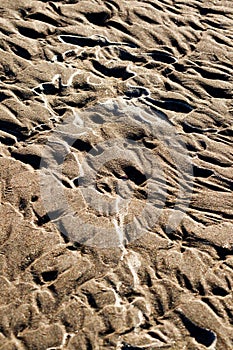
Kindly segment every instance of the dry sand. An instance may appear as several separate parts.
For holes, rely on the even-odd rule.
[[[233,350],[233,261],[232,132],[233,13],[232,0],[146,0],[142,1],[100,0],[69,0],[59,1],[1,0],[0,83],[1,90],[0,145],[0,349],[5,350],[77,350],[204,349]],[[48,140],[73,115],[67,135],[73,133],[72,144],[57,176],[62,178],[62,192],[47,193],[57,211],[56,217],[49,216],[41,191],[41,160]],[[159,130],[160,122],[172,128],[186,145],[187,153],[185,157],[178,151],[172,154],[153,129],[134,118],[137,109],[149,108]],[[169,218],[174,211],[179,190],[179,180],[187,157],[192,162],[193,174],[188,171],[187,200],[173,231],[167,229]],[[89,178],[80,183],[81,162],[88,159],[92,169],[95,156],[101,154],[103,145],[112,152],[104,165],[103,159],[96,163],[96,188],[89,192]],[[148,190],[149,157],[153,157],[159,163],[166,181],[156,178],[157,191]],[[95,112],[105,101],[130,107],[120,123],[109,113]],[[144,210],[149,200],[149,194],[165,193],[159,218],[155,219],[156,212]],[[59,207],[63,197],[84,224],[70,229],[70,216]],[[124,185],[122,197],[129,201],[126,211],[114,212],[119,182]],[[126,232],[121,230],[123,223],[132,221],[133,215],[142,217]],[[61,224],[55,225],[56,218],[65,217],[69,235],[64,234]],[[151,197],[151,203],[154,199],[159,207],[161,199]],[[103,236],[103,228],[114,236]],[[132,140],[126,146],[123,140]],[[75,137],[75,126],[79,132]]]

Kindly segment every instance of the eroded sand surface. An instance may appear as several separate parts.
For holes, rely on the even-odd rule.
[[[75,350],[206,349],[233,350],[233,258],[232,135],[233,9],[231,0],[211,0],[79,1],[71,0],[57,1],[1,0],[0,83],[1,92],[0,133],[0,184],[1,188],[0,223],[0,350]],[[56,157],[61,151],[64,158],[51,179],[62,186],[53,192],[42,176],[47,166],[41,167],[41,157],[48,161],[50,155],[45,152],[46,146],[57,134],[62,135],[62,143],[53,149]],[[148,125],[145,120],[144,110],[148,110],[152,120]],[[180,139],[185,145],[184,152],[177,146]],[[177,220],[169,221],[174,212],[179,214]],[[69,207],[61,207],[64,198]],[[167,136],[166,148],[163,141]]]

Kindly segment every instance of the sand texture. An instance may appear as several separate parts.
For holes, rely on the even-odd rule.
[[[0,7],[0,237],[0,350],[205,350],[233,350],[233,165],[233,118],[233,0],[40,0],[0,0]]]

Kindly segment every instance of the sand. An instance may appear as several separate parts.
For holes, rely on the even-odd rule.
[[[233,9],[231,0],[161,0],[129,1],[71,0],[57,1],[1,0],[0,83],[0,288],[0,350],[117,350],[194,349],[233,350],[233,258],[232,135]]]

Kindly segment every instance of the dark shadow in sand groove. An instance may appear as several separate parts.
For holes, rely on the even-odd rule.
[[[20,34],[26,37],[33,39],[37,39],[44,38],[45,36],[44,34],[37,31],[31,28],[23,27],[18,27],[18,30]]]
[[[111,77],[118,78],[122,78],[122,80],[126,80],[134,76],[135,74],[127,71],[127,67],[116,67],[110,68],[106,67],[95,60],[93,60],[92,63],[94,68],[101,73],[106,76]]]
[[[38,20],[38,21],[50,24],[54,26],[59,26],[59,23],[55,20],[48,16],[42,13],[37,12],[35,13],[29,15],[28,14],[26,18],[31,19]]]
[[[215,71],[212,72],[207,70],[196,66],[192,68],[199,73],[200,73],[203,78],[214,80],[221,80],[226,81],[230,80],[230,75],[228,74],[219,73]]]
[[[127,344],[126,344],[122,346],[121,350],[143,350],[143,348],[139,347],[132,346]]]
[[[45,283],[46,282],[50,282],[56,280],[58,276],[58,272],[57,270],[53,270],[51,271],[46,271],[41,273],[42,277]]]
[[[200,83],[200,84],[207,93],[214,98],[225,99],[232,99],[232,93],[233,91],[229,91],[229,90],[223,88],[219,88],[214,86],[208,85],[204,83]]]
[[[134,44],[129,43],[125,42],[112,42],[103,36],[96,36],[98,35],[91,37],[78,36],[70,35],[61,35],[60,34],[59,39],[65,43],[75,45],[81,47],[86,47],[84,46],[93,47],[97,46],[104,47],[113,45],[118,46],[125,46],[132,47],[136,48],[137,46]]]
[[[110,20],[107,22],[107,26],[110,27],[112,27],[124,33],[130,35],[128,36],[132,37],[132,33],[124,26],[120,23],[116,21],[112,20]]]
[[[15,139],[4,135],[3,138],[1,135],[0,138],[0,144],[5,144],[3,145],[11,146],[15,144],[16,143]]]
[[[102,47],[107,46],[110,44],[104,40],[102,39],[104,38],[94,38],[78,36],[66,35],[60,35],[60,39],[64,42],[68,44],[70,44],[82,47],[88,46],[89,47],[100,46]]]
[[[15,136],[18,140],[19,141],[23,141],[28,137],[22,133],[25,133],[29,130],[25,127],[22,127],[18,125],[11,122],[0,120],[0,130],[4,131],[9,134]]]
[[[30,54],[27,50],[22,47],[18,46],[19,45],[13,44],[11,43],[10,45],[13,52],[18,56],[24,59],[28,59],[27,60],[31,59],[31,55]]]
[[[166,99],[161,101],[150,98],[150,102],[151,102],[158,107],[161,108],[181,113],[189,113],[195,108],[186,102],[181,100],[171,99]]]
[[[133,62],[134,63],[139,62],[146,63],[146,61],[145,57],[141,56],[137,56],[132,54],[121,48],[119,48],[118,51],[118,56],[120,60]]]
[[[53,95],[57,94],[60,90],[61,89],[56,88],[53,83],[44,83],[40,85],[42,86],[40,87],[38,87],[34,89],[35,92],[39,94],[41,94],[43,91],[43,94],[49,95]]]
[[[148,53],[146,54],[152,58],[152,59],[156,61],[165,63],[170,64],[178,62],[176,61],[178,60],[174,57],[165,52],[160,51],[156,50]]]
[[[111,15],[109,11],[103,11],[99,12],[91,13],[86,13],[85,15],[89,22],[99,26],[104,26],[106,25],[108,20],[110,19]]]
[[[193,167],[193,173],[194,177],[198,177],[207,178],[213,175],[214,173],[215,172],[209,169],[199,167],[195,165]]]
[[[149,96],[150,93],[148,89],[141,87],[133,87],[133,86],[128,89],[128,90],[124,92],[126,97],[130,99],[133,98],[138,98],[144,96]]]
[[[203,328],[199,326],[194,323],[180,311],[177,310],[176,312],[178,313],[185,326],[189,332],[191,337],[195,338],[195,339],[198,343],[208,347],[212,345],[216,339],[216,335],[213,331]]]
[[[22,154],[14,152],[11,152],[11,156],[17,160],[18,160],[26,164],[28,164],[32,166],[35,170],[39,169],[40,167],[41,158],[39,156],[32,154]]]

